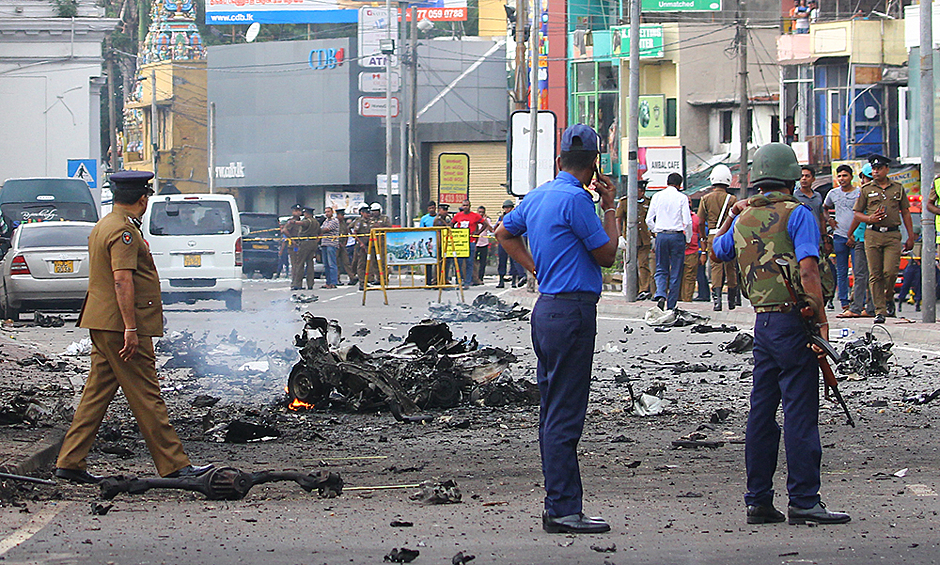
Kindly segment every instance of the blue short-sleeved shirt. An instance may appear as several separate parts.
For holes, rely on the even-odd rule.
[[[590,252],[608,243],[609,239],[598,216],[590,195],[583,187],[578,179],[566,172],[561,172],[553,181],[546,183],[530,192],[514,210],[505,216],[503,222],[506,229],[515,236],[527,234],[536,269],[540,292],[547,294],[574,292],[589,292],[600,294],[602,287],[601,268]]]
[[[807,257],[819,257],[819,245],[820,235],[819,226],[813,213],[807,205],[801,205],[793,210],[788,220],[787,231],[794,246],[797,263]],[[739,218],[735,217],[730,230],[715,239],[713,245],[716,256],[722,261],[729,261],[735,258],[736,254],[733,236],[734,226]]]
[[[425,214],[420,220],[419,227],[433,227],[434,223],[435,215]]]

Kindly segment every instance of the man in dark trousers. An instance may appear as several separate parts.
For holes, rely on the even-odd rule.
[[[541,295],[531,315],[532,341],[538,359],[537,376],[541,400],[539,432],[542,466],[546,493],[542,523],[545,531],[551,533],[603,533],[611,529],[603,519],[587,517],[582,510],[582,487],[576,449],[582,433],[587,408],[596,330],[596,305],[602,289],[601,267],[610,267],[614,262],[619,237],[615,217],[615,184],[596,169],[599,137],[593,128],[577,123],[563,133],[557,165],[560,172],[554,180],[531,191],[516,209],[505,216],[495,235],[509,255],[537,279]],[[599,219],[587,186],[599,194],[604,217],[603,225]],[[527,235],[531,253],[525,247],[522,235]]]
[[[143,171],[121,171],[111,175],[114,205],[112,212],[98,222],[89,236],[89,283],[78,326],[89,329],[92,342],[91,367],[80,402],[59,454],[54,476],[79,483],[97,483],[103,478],[89,473],[86,468],[86,458],[111,401],[120,387],[124,393],[160,475],[166,477],[183,477],[198,476],[211,469],[212,465],[194,467],[185,453],[178,436],[170,423],[156,374],[153,337],[163,335],[163,318],[159,277],[147,244],[140,230],[140,219],[146,210],[153,191],[148,183],[154,174]]]
[[[776,421],[776,412],[782,401],[784,420],[784,436],[788,475],[787,486],[789,498],[788,517],[790,524],[820,523],[837,524],[850,522],[849,514],[828,511],[819,496],[821,451],[818,423],[819,399],[819,364],[804,329],[799,305],[795,304],[786,286],[778,259],[786,260],[797,295],[812,308],[822,337],[828,339],[829,332],[819,268],[819,223],[811,209],[797,201],[792,194],[795,181],[800,178],[801,170],[793,150],[783,143],[769,143],[755,153],[750,178],[760,194],[734,205],[714,241],[712,251],[722,262],[737,259],[746,293],[755,310],[753,387],[751,392],[745,443],[747,490],[745,497],[747,524],[781,523],[786,517],[773,506],[773,481],[779,448],[780,428]]]

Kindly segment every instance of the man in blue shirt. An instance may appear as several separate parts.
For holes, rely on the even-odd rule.
[[[819,223],[811,210],[793,197],[792,188],[801,173],[794,151],[782,142],[762,146],[755,154],[750,178],[760,194],[745,201],[738,201],[716,236],[712,249],[718,260],[727,261],[737,258],[745,291],[757,314],[754,332],[754,365],[745,443],[747,490],[745,497],[747,524],[780,523],[787,518],[773,506],[773,481],[779,448],[780,428],[776,421],[777,408],[782,402],[787,463],[788,517],[790,524],[820,523],[837,524],[850,522],[849,514],[828,511],[819,496],[821,451],[818,423],[819,397],[819,366],[815,351],[810,348],[801,317],[801,304],[795,304],[786,286],[778,260],[785,260],[789,266],[797,296],[813,309],[821,337],[828,339],[828,326],[819,271]]]
[[[429,228],[434,226],[434,221],[437,215],[437,204],[432,199],[427,206],[427,214],[421,217],[419,227],[424,228]],[[428,265],[425,267],[426,275],[426,283],[428,286],[436,284],[435,279],[436,279],[434,271],[436,266],[432,265]]]
[[[548,533],[603,533],[611,529],[603,519],[586,517],[582,510],[582,488],[576,449],[582,433],[587,407],[596,330],[596,306],[602,287],[601,267],[610,267],[614,262],[619,234],[616,226],[613,182],[597,170],[598,134],[586,125],[578,124],[568,128],[561,138],[561,152],[556,161],[559,173],[554,180],[531,191],[514,210],[506,214],[496,232],[496,237],[507,253],[536,278],[541,295],[531,315],[532,341],[538,360],[537,376],[541,400],[539,434],[542,465],[546,493],[542,528]],[[599,194],[604,217],[601,224],[587,186]],[[525,248],[522,235],[528,236],[531,253]]]

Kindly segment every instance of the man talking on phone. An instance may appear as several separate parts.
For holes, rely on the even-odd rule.
[[[555,179],[531,191],[514,210],[506,214],[496,232],[497,239],[509,255],[536,278],[541,293],[531,315],[531,336],[538,360],[537,377],[540,394],[539,441],[546,494],[542,521],[543,529],[549,533],[603,533],[611,529],[603,519],[584,516],[582,508],[582,487],[576,449],[585,423],[596,331],[596,307],[602,288],[601,267],[610,267],[614,262],[619,234],[616,226],[613,182],[597,170],[599,136],[591,127],[578,123],[568,128],[561,138],[561,152],[556,161],[559,173]],[[603,215],[602,224],[591,196],[586,187],[598,194]],[[527,235],[531,252],[525,248],[522,235]]]

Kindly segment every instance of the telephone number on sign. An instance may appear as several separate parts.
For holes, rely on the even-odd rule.
[[[426,19],[433,21],[465,21],[467,18],[467,9],[462,7],[460,8],[434,8],[418,9],[418,19]]]

